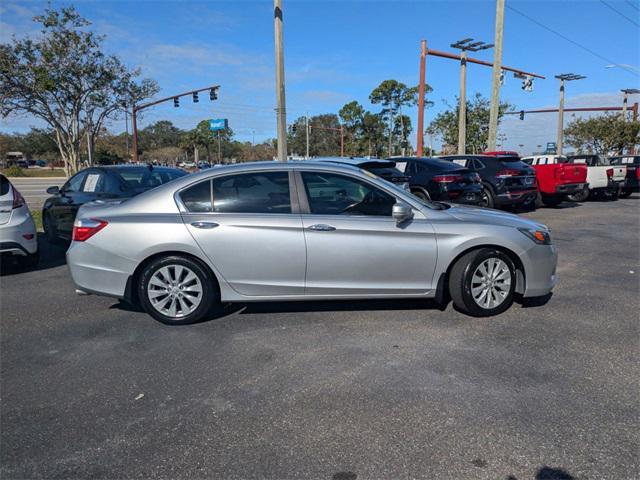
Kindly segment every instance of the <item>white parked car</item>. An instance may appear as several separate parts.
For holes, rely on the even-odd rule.
[[[0,174],[0,254],[17,256],[25,266],[35,266],[38,262],[38,249],[36,228],[26,202],[23,197],[4,175]]]
[[[621,191],[624,187],[628,168],[624,165],[611,165],[609,161],[606,157],[599,155],[588,154],[584,155],[571,155],[567,157],[567,162],[574,164],[587,164],[587,177],[588,187],[584,191],[568,196],[571,200],[580,202],[585,200],[589,197],[602,194],[607,197],[613,200],[617,200]]]

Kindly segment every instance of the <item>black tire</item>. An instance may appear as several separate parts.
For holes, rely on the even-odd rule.
[[[609,200],[613,201],[617,201],[619,199],[620,195],[620,190],[619,188],[610,192],[608,195]]]
[[[629,198],[632,194],[632,190],[630,189],[622,189],[619,194],[619,198],[626,199],[624,198]]]
[[[42,217],[43,227],[44,232],[47,240],[50,244],[55,244],[60,242],[58,235],[57,230],[54,223],[51,218],[50,214],[45,212]]]
[[[495,198],[491,188],[487,186],[483,186],[483,190],[481,194],[481,200],[479,206],[486,208],[495,208]]]
[[[497,315],[507,310],[513,304],[516,278],[514,265],[510,258],[502,252],[491,248],[481,248],[483,249],[474,250],[464,255],[458,259],[451,270],[449,277],[449,291],[455,307],[464,313],[476,317],[484,317]],[[501,303],[494,308],[486,308],[478,304],[471,293],[473,277],[476,271],[481,264],[490,259],[499,259],[505,264],[509,271],[510,279],[510,283],[506,294]]]
[[[185,256],[172,255],[156,259],[147,264],[139,277],[137,284],[139,301],[144,310],[155,319],[167,325],[183,325],[195,323],[201,320],[212,310],[213,306],[219,303],[219,298],[216,280],[212,276],[206,267],[198,261]],[[148,289],[149,283],[154,275],[161,269],[165,267],[171,268],[176,266],[185,267],[195,274],[199,281],[202,290],[199,303],[195,309],[189,313],[175,316],[166,315],[154,307],[149,298]]]
[[[413,195],[424,201],[430,201],[430,196],[425,191],[421,190],[415,190],[411,192]]]
[[[545,206],[550,207],[554,207],[558,206],[562,203],[564,199],[561,195],[543,195],[542,198],[542,202]]]
[[[578,203],[586,201],[589,197],[589,190],[587,186],[585,186],[582,191],[570,195],[566,195],[567,200],[574,202],[578,202]]]

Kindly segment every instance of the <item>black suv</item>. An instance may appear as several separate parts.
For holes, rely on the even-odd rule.
[[[362,157],[318,157],[311,160],[315,161],[344,164],[353,166],[370,172],[381,178],[397,185],[404,189],[409,190],[408,178],[401,171],[397,169],[394,161],[388,160],[373,159]]]
[[[625,185],[620,192],[619,197],[622,198],[627,198],[634,192],[640,192],[640,156],[636,155],[629,155],[625,156],[618,156],[609,158],[611,165],[623,165],[627,167],[627,172]]]
[[[534,205],[538,190],[535,171],[531,166],[521,161],[519,157],[513,156],[465,155],[453,155],[438,157],[444,160],[450,161],[477,173],[480,177],[482,182],[482,199],[480,205],[489,208],[512,205]]]
[[[480,177],[469,169],[457,164],[435,158],[423,157],[394,157],[387,160],[395,162],[397,168],[407,176],[409,180],[410,191],[416,196],[424,200],[445,201],[477,205],[481,202],[482,187],[480,181]]]

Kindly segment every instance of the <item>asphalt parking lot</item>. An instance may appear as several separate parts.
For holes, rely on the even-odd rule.
[[[638,362],[640,295],[640,194],[633,197],[615,202],[591,202],[523,214],[548,224],[559,250],[559,283],[546,306],[515,307],[497,318],[474,319],[429,302],[405,301],[281,303],[229,307],[224,315],[193,326],[168,327],[113,299],[76,296],[64,263],[62,247],[43,245],[44,259],[38,270],[22,273],[6,267],[1,281],[1,409],[0,452],[2,478],[309,478],[349,480],[373,478],[486,479],[640,479],[640,371]]]

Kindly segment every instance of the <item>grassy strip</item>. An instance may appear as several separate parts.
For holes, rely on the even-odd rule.
[[[42,214],[41,210],[31,210],[31,214],[36,226],[36,230],[39,232],[43,232],[42,218]]]
[[[26,169],[22,169],[8,168],[6,169],[0,169],[0,173],[1,173],[8,177],[21,177],[26,178],[33,177],[31,178],[46,177],[66,177],[65,173],[63,169],[56,169],[44,168],[38,169],[34,168]]]

